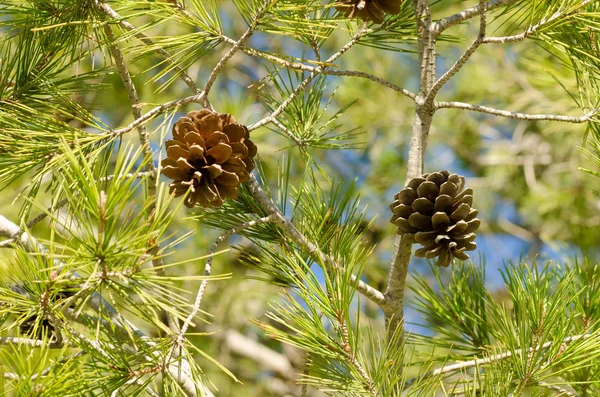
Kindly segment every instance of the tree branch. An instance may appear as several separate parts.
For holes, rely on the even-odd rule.
[[[480,24],[478,36],[446,73],[445,73],[436,81],[428,92],[424,102],[428,104],[433,103],[436,95],[443,86],[458,72],[475,52],[482,43],[486,33],[486,10],[484,1],[480,0],[479,4],[480,16]]]
[[[272,4],[272,1],[267,1],[253,18],[249,27],[235,43],[227,53],[222,57],[214,68],[206,82],[203,91],[207,96],[214,82],[224,67],[231,58],[244,44],[252,34],[261,18]]]
[[[436,109],[450,108],[467,110],[499,116],[518,120],[537,121],[541,121],[545,120],[550,121],[558,121],[570,123],[583,123],[589,121],[597,114],[600,109],[595,109],[580,117],[545,114],[528,114],[497,109],[485,106],[471,104],[460,102],[447,102],[441,101],[433,103]]]
[[[41,340],[33,339],[18,337],[0,337],[0,345],[8,345],[10,344],[25,345],[33,347],[40,347],[45,346],[49,348],[61,348],[64,344],[57,342],[48,342]]]
[[[134,118],[138,119],[142,117],[139,98],[136,88],[132,80],[122,53],[116,43],[115,37],[111,27],[105,24],[104,29],[107,36],[110,41],[109,46],[111,52],[123,84],[127,91]],[[156,169],[154,165],[153,152],[146,126],[141,124],[138,128],[138,136],[144,157],[145,167],[145,171],[150,174],[146,189],[148,198],[151,202],[147,210],[147,218],[149,225],[155,215],[156,205]],[[157,244],[153,244],[149,252],[152,257],[152,264],[156,269],[157,275],[165,275],[164,264],[162,256],[158,255],[161,247]],[[167,324],[173,333],[179,331],[178,322],[175,316],[165,311],[163,312],[167,319]]]
[[[434,23],[434,27],[433,29],[436,36],[440,34],[443,31],[450,27],[463,22],[476,16],[481,14],[480,7],[478,4],[477,6],[467,9],[455,14],[442,19]],[[485,8],[488,12],[500,7],[508,5],[516,1],[517,0],[492,0],[485,3]]]
[[[569,390],[559,386],[545,382],[540,382],[537,383],[538,387],[539,386],[556,392],[559,393],[559,396],[574,397],[580,397],[575,393]]]
[[[111,130],[110,133],[114,136],[119,136],[129,132],[142,125],[156,116],[165,112],[165,111],[192,103],[198,103],[204,106],[208,106],[207,95],[217,77],[227,62],[235,53],[240,48],[231,48],[224,56],[213,69],[209,77],[203,90],[191,96],[167,102],[150,110],[146,113],[138,117],[131,123],[125,127],[119,129]],[[255,27],[254,23],[244,34],[240,40],[243,43],[250,35]],[[262,12],[266,12],[266,5],[265,7]]]
[[[426,102],[425,99],[433,86],[435,77],[435,38],[428,0],[412,0],[418,27],[419,79],[419,95],[415,98],[416,106],[408,154],[406,183],[415,177],[423,174],[425,149],[434,111],[432,104]],[[385,298],[384,312],[387,332],[387,340],[392,340],[398,329],[402,329],[404,317],[404,298],[406,279],[411,253],[412,244],[405,238],[398,235],[395,240],[388,278],[388,283]]]
[[[306,143],[302,140],[297,137],[284,125],[275,118],[273,120],[272,118],[272,123],[288,136],[291,140],[295,142],[297,146],[301,147],[305,147]]]
[[[131,337],[132,332],[144,340],[149,347],[156,345],[134,325],[120,315],[118,311],[103,298],[98,292],[94,292],[90,299],[86,300],[87,305],[99,313],[105,312],[110,320],[110,326],[116,327],[122,337],[126,340]],[[178,365],[174,364],[170,364],[167,369],[171,375],[180,382],[180,386],[191,396],[196,396],[196,384],[188,374],[182,372]],[[18,238],[27,252],[47,252],[47,249],[32,236],[24,231]],[[8,237],[13,238],[20,233],[20,228],[0,214],[0,237]],[[79,317],[76,313],[70,314],[67,312],[72,318],[77,320]],[[207,396],[212,396],[209,390],[204,388],[204,391]],[[56,258],[54,262],[58,262],[61,268],[65,265]],[[72,277],[79,278],[80,276],[75,273]],[[197,387],[203,387],[202,385]]]
[[[273,222],[279,226],[288,237],[300,247],[308,252],[314,260],[331,268],[340,268],[343,272],[345,269],[331,257],[326,255],[315,245],[310,241],[283,215],[266,194],[252,173],[247,185],[252,195],[263,210],[273,217]],[[351,283],[357,283],[357,291],[382,308],[386,305],[384,294],[360,280],[355,275],[351,275],[350,280]]]
[[[466,361],[444,366],[433,371],[428,372],[422,375],[408,380],[404,386],[405,390],[416,382],[424,379],[441,375],[465,369],[484,365],[509,358],[516,355],[529,354],[541,350],[549,348],[554,343],[558,343],[555,341],[549,341],[539,345],[527,348],[508,351],[480,359],[476,358],[472,360]],[[565,338],[561,342],[561,344],[568,344],[575,341],[584,340],[593,337],[598,337],[598,334],[587,334],[576,335]]]
[[[112,9],[108,3],[95,0],[94,2],[96,7],[115,20],[115,22],[127,30],[133,32],[135,37],[148,46],[152,46],[154,43],[151,39],[142,33],[133,25],[125,20],[117,13]],[[175,61],[169,53],[162,48],[157,48],[156,52],[164,58],[171,64],[172,64],[175,71],[189,88],[195,93],[199,95],[200,91],[186,71],[179,66],[175,64]]]
[[[203,101],[206,96],[204,92],[200,92],[202,93],[167,102],[152,109],[143,115],[141,116],[125,127],[118,129],[110,130],[110,135],[118,137],[129,132],[160,114],[164,113],[165,111],[192,103],[203,103]]]
[[[278,108],[276,109],[268,116],[248,127],[249,130],[251,131],[270,123],[283,112],[306,87],[317,75],[322,73],[328,65],[335,61],[335,60],[341,56],[357,43],[363,35],[369,32],[369,29],[361,28],[353,38],[337,52],[327,59],[322,66],[315,67],[310,73],[308,77],[301,82],[300,84],[286,100],[282,102]]]
[[[556,12],[551,16],[547,19],[527,28],[523,33],[515,35],[510,36],[498,37],[488,37],[483,40],[483,43],[487,44],[490,43],[502,43],[517,42],[522,41],[534,34],[541,28],[545,25],[564,17],[568,17],[578,12],[580,8],[585,6],[591,2],[591,0],[583,0],[580,4],[576,5],[573,9],[567,12],[561,11]]]
[[[169,362],[177,346],[181,346],[185,337],[185,334],[200,309],[201,302],[211,274],[212,261],[217,248],[225,239],[232,235],[244,230],[255,226],[273,221],[274,217],[272,215],[267,217],[262,218],[246,222],[234,228],[229,230],[217,238],[211,247],[209,252],[209,256],[206,261],[204,273],[207,278],[203,280],[198,290],[194,304],[189,315],[185,320],[169,352],[165,357],[165,363]]]
[[[365,72],[346,70],[324,68],[319,73],[325,75],[355,77],[367,79],[375,82],[400,93],[414,100],[416,96],[414,93],[377,76]],[[291,62],[276,56],[258,51],[254,49],[242,46],[240,50],[252,57],[261,58],[289,69],[311,72],[315,71],[318,67],[309,66],[299,62]],[[237,43],[235,40],[231,39],[226,36],[221,37],[227,42],[234,45]],[[328,65],[320,61],[321,66],[333,67],[335,65]]]
[[[416,94],[404,88],[394,84],[386,80],[368,73],[358,71],[344,70],[331,69],[327,69],[322,72],[323,75],[342,76],[355,77],[367,79],[375,82],[402,94],[403,95],[413,100],[416,98]]]

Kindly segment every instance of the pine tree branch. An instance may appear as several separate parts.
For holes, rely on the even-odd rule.
[[[147,336],[131,323],[120,315],[118,311],[97,292],[93,292],[91,298],[86,301],[87,305],[99,313],[106,313],[110,320],[109,329],[114,327],[119,331],[119,335],[126,340],[130,338],[132,332],[145,341],[148,347],[152,347],[157,346]],[[189,366],[182,369],[178,364],[168,364],[168,371],[179,383],[189,396],[197,396],[196,385],[189,373]],[[32,236],[25,232],[19,236],[19,240],[27,252],[47,252],[47,249]],[[20,232],[20,228],[0,214],[0,237],[13,237]],[[80,315],[72,314],[69,316],[77,321],[81,321]],[[213,396],[209,390],[204,388],[204,392],[206,396]],[[61,268],[66,265],[55,258],[58,263],[57,267]],[[80,278],[76,273],[71,277]],[[200,385],[197,387],[204,387]]]
[[[389,81],[365,72],[347,70],[327,69],[322,72],[323,75],[340,76],[356,77],[370,80],[393,90],[400,93],[405,96],[413,100],[416,98],[416,94],[404,88],[394,84]]]
[[[192,103],[197,103],[201,104],[206,96],[204,92],[200,92],[202,93],[170,101],[155,107],[135,120],[131,123],[123,128],[111,130],[108,132],[113,136],[118,137],[133,130],[134,129],[168,110],[180,107]]]
[[[357,359],[355,352],[352,351],[350,340],[348,332],[348,328],[345,320],[343,312],[339,312],[336,317],[341,329],[342,333],[343,350],[349,364],[355,368],[358,372],[368,391],[373,397],[377,397],[377,391],[376,391],[372,380],[364,368]],[[332,306],[336,306],[334,302],[331,302]]]
[[[123,55],[116,43],[115,37],[111,27],[105,24],[104,30],[110,42],[109,47],[119,73],[122,82],[126,89],[132,109],[132,113],[135,119],[139,119],[142,115],[139,98],[136,88],[132,80]],[[144,124],[138,127],[138,136],[144,157],[145,167],[145,172],[151,175],[146,185],[146,191],[148,198],[151,202],[147,211],[147,218],[149,225],[155,215],[156,207],[156,169],[154,165],[153,152],[148,132]],[[164,264],[162,256],[158,255],[160,251],[160,247],[158,243],[153,245],[149,252],[152,257],[152,265],[156,269],[156,273],[161,276],[165,276]],[[166,316],[168,325],[172,332],[177,332],[179,328],[177,318],[172,314],[163,309],[163,314]]]
[[[580,397],[575,393],[569,390],[559,386],[545,382],[538,382],[537,385],[544,388],[557,392],[559,396],[574,397]]]
[[[574,116],[569,116],[545,114],[528,114],[497,109],[485,106],[465,103],[461,102],[447,102],[441,101],[434,104],[436,109],[450,108],[468,110],[498,116],[519,120],[536,121],[557,121],[569,123],[583,123],[591,120],[600,110],[600,109],[595,109],[587,113],[583,116],[578,117]]]
[[[326,255],[313,243],[306,238],[279,210],[264,191],[252,173],[247,185],[252,195],[257,202],[266,213],[273,217],[273,222],[282,229],[283,232],[295,243],[301,248],[308,252],[315,261],[331,268],[338,268],[345,272],[346,270],[332,258]],[[378,290],[358,279],[355,275],[350,275],[350,283],[355,284],[356,282],[357,291],[382,308],[385,306],[386,302],[384,295]]]
[[[335,65],[327,65],[323,62],[317,61],[323,65],[331,67],[323,69],[318,73],[322,75],[340,76],[364,78],[375,82],[400,93],[414,100],[417,95],[410,91],[377,76],[364,72],[348,70],[330,69]],[[305,71],[310,72],[314,72],[317,67],[313,66],[309,66],[299,62],[291,62],[276,56],[269,54],[260,52],[251,48],[242,46],[240,50],[252,57],[261,58],[284,67],[288,69]],[[235,45],[236,41],[226,36],[222,36],[225,42]]]
[[[134,36],[149,47],[154,45],[153,41],[148,37],[139,31],[135,26],[128,22],[111,8],[107,2],[103,2],[96,0],[94,0],[95,6],[110,17],[114,19],[114,21],[127,30],[133,32]],[[187,72],[179,66],[175,64],[175,61],[169,53],[162,48],[157,48],[156,52],[174,66],[173,68],[185,84],[196,94],[200,93],[199,89]]]
[[[370,79],[397,91],[412,99],[415,99],[415,94],[405,89],[377,77],[362,72],[348,71],[334,71],[319,67],[312,68],[308,67],[312,74],[292,93],[293,97],[289,97],[273,113],[262,120],[250,126],[249,129],[251,131],[272,122],[272,120],[279,116],[293,100],[310,82],[317,74],[344,76],[352,76]],[[194,95],[167,102],[152,109],[135,120],[127,126],[109,131],[112,136],[120,136],[129,132],[157,116],[169,110],[174,109],[192,103],[205,103],[206,93],[203,89],[199,94]],[[357,37],[335,54],[331,58],[336,59],[345,52],[361,38]],[[370,31],[364,30],[362,36]],[[218,74],[214,74],[215,79]],[[213,70],[212,77],[215,70]]]
[[[228,237],[239,232],[255,226],[271,222],[275,219],[272,215],[266,217],[246,222],[236,227],[229,230],[217,238],[211,247],[209,252],[209,256],[206,261],[204,274],[207,278],[203,280],[199,288],[191,311],[189,315],[185,320],[169,352],[165,357],[165,363],[169,362],[175,350],[178,346],[182,346],[187,330],[192,323],[198,312],[199,311],[203,296],[209,280],[208,278],[211,274],[212,262],[215,253],[219,245]]]
[[[512,351],[508,351],[480,359],[476,358],[472,360],[460,362],[454,364],[446,365],[442,367],[406,381],[404,387],[405,389],[411,386],[417,382],[429,378],[457,371],[489,364],[509,358],[513,356],[527,354],[546,349],[552,346],[557,341],[549,341],[542,344],[523,349],[519,349]],[[598,334],[588,333],[589,334],[574,335],[563,339],[560,343],[565,345],[576,341],[583,340],[593,337],[598,337]]]
[[[337,52],[327,59],[322,66],[315,67],[310,73],[308,77],[302,81],[299,85],[286,100],[283,101],[277,109],[276,109],[268,116],[248,127],[250,131],[254,130],[270,123],[281,114],[308,85],[315,77],[323,72],[327,66],[332,63],[346,52],[359,41],[361,37],[370,32],[370,30],[362,27],[352,39]]]
[[[19,345],[26,345],[32,347],[40,347],[44,346],[52,349],[57,348],[62,348],[64,344],[57,342],[48,342],[40,340],[18,337],[0,337],[0,345],[8,345],[12,344]]]
[[[476,16],[482,13],[478,4],[477,6],[467,9],[455,14],[442,19],[434,23],[433,30],[435,35],[437,36],[443,31],[450,27],[463,22]],[[485,8],[488,12],[500,7],[506,6],[516,1],[517,0],[492,0],[485,3]]]
[[[435,41],[434,26],[431,22],[431,15],[428,0],[412,0],[418,28],[419,78],[419,93],[415,99],[416,106],[408,154],[406,183],[413,178],[423,174],[425,150],[434,111],[433,104],[424,101],[433,86],[435,78]],[[388,340],[393,340],[399,329],[403,328],[404,314],[404,299],[406,280],[411,254],[412,244],[404,236],[396,236],[388,278],[388,283],[385,298],[384,311]]]
[[[568,12],[563,12],[567,10],[564,10],[555,12],[554,14],[547,19],[540,22],[536,24],[531,26],[522,33],[516,35],[500,37],[486,37],[482,42],[486,44],[493,43],[504,43],[517,42],[522,41],[531,36],[535,34],[539,29],[544,27],[544,26],[562,18],[566,18],[571,16],[579,11],[579,9],[591,3],[592,0],[585,0],[578,4],[575,8]]]
[[[64,198],[56,204],[48,208],[26,224],[27,231],[37,225],[49,216],[50,214],[66,205],[68,203],[68,199]],[[17,241],[19,234],[23,231],[20,229],[14,233],[12,237],[4,241],[0,242],[0,248],[5,248],[10,246]],[[142,178],[150,175],[150,173],[144,172],[140,172],[138,173],[133,173],[122,175],[119,177],[132,178]],[[109,181],[118,175],[110,175],[105,177],[99,178],[101,182]],[[0,233],[1,237],[4,233]]]
[[[306,142],[295,136],[291,131],[275,118],[273,120],[272,118],[272,123],[288,136],[291,140],[295,142],[297,146],[303,148],[306,146]]]
[[[7,237],[14,238],[17,236],[18,241],[27,252],[38,253],[48,253],[47,248],[36,240],[33,236],[26,232],[21,233],[20,228],[16,225],[0,214],[0,237]],[[87,302],[90,307],[98,312],[105,311],[113,324],[124,329],[129,328],[141,334],[134,326],[121,316],[115,308],[111,305],[98,293],[94,292],[91,297]],[[60,269],[64,268],[65,264],[58,259],[54,259],[55,266]],[[81,277],[76,273],[71,276],[76,279]]]
[[[208,93],[218,76],[228,61],[239,49],[245,40],[250,37],[258,22],[257,19],[248,30],[244,34],[240,40],[241,42],[239,47],[233,48],[225,54],[213,69],[206,82],[204,89],[194,95],[167,102],[154,108],[142,115],[141,114],[131,123],[125,127],[119,129],[111,130],[110,134],[114,136],[119,136],[129,132],[168,110],[180,107],[192,103],[198,103],[205,107],[211,105],[207,100]],[[264,14],[268,8],[266,5],[258,15]]]
[[[481,0],[479,1],[480,19],[480,23],[479,32],[477,37],[459,58],[450,68],[446,73],[445,73],[436,81],[428,92],[424,103],[432,104],[437,94],[442,87],[462,68],[483,42],[486,32],[486,25],[487,27],[485,2]]]
[[[301,82],[295,90],[268,116],[257,122],[248,127],[248,131],[252,131],[270,123],[283,113],[287,107],[291,104],[298,95],[304,91],[304,90],[317,74],[316,72],[311,72],[309,76]]]
[[[206,97],[210,91],[214,82],[227,63],[236,52],[240,49],[253,33],[257,26],[260,20],[274,2],[273,0],[269,1],[266,1],[253,18],[251,23],[247,30],[242,35],[225,55],[222,57],[214,68],[206,82],[203,91]]]

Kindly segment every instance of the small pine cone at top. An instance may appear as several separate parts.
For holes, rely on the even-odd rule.
[[[177,121],[173,127],[173,139],[165,142],[167,157],[161,162],[162,174],[174,180],[169,189],[177,197],[189,192],[184,202],[187,207],[192,207],[196,204],[205,207],[217,207],[223,204],[225,198],[237,199],[239,185],[248,181],[250,173],[254,167],[253,158],[257,152],[257,148],[249,138],[249,131],[244,125],[238,124],[231,115],[203,109],[191,112]]]
[[[437,257],[436,265],[446,267],[455,259],[466,260],[470,257],[464,252],[476,249],[475,237],[475,232],[479,227],[481,222],[477,217],[478,211],[472,208],[473,198],[473,189],[465,188],[465,177],[446,171],[442,171],[425,174],[412,179],[405,188],[395,195],[395,201],[389,206],[393,213],[391,222],[397,226],[397,233],[406,237],[411,242],[420,244],[424,246],[415,252],[417,257],[433,258]]]
[[[394,15],[399,13],[402,0],[338,0],[336,4],[336,9],[340,11],[344,11],[345,16],[350,19],[359,18],[364,21],[372,21],[376,23],[383,23],[385,13]]]

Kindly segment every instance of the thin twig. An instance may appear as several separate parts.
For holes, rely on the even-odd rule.
[[[370,31],[367,29],[361,28],[353,38],[337,52],[327,59],[324,64],[313,69],[310,73],[308,77],[304,79],[286,100],[282,102],[278,108],[273,111],[270,115],[250,126],[247,128],[251,131],[270,123],[279,116],[308,85],[316,76],[324,71],[326,67],[346,52],[359,41],[362,36]]]
[[[29,221],[26,225],[27,231],[37,225],[45,219],[52,213],[63,207],[68,203],[68,199],[64,198],[56,204],[46,209],[46,211],[41,213],[36,217]],[[12,237],[4,241],[0,242],[0,248],[4,248],[9,246],[16,242],[20,233],[23,233],[20,228]],[[128,178],[142,178],[151,174],[143,171],[138,173],[133,173],[117,176]],[[111,175],[104,177],[98,179],[103,182],[111,180],[118,175]]]
[[[298,95],[304,91],[304,90],[317,74],[316,72],[311,72],[309,76],[301,82],[298,86],[270,115],[255,123],[248,127],[248,131],[252,131],[270,123],[278,117],[295,99]]]
[[[203,296],[209,280],[208,278],[211,274],[211,268],[214,255],[219,245],[227,238],[232,235],[249,228],[262,224],[272,222],[274,219],[273,215],[246,222],[236,227],[229,230],[217,238],[211,247],[209,252],[209,256],[206,261],[204,274],[207,278],[203,280],[198,290],[194,304],[190,313],[184,322],[169,352],[165,357],[165,364],[169,363],[172,356],[176,348],[182,344],[187,330],[193,321],[199,311]]]
[[[121,26],[127,30],[133,32],[134,36],[140,40],[140,41],[149,46],[153,46],[154,42],[148,37],[142,33],[133,25],[125,20],[117,13],[112,9],[108,3],[95,0],[95,6],[112,18]],[[178,66],[170,54],[164,49],[159,47],[155,51],[167,60],[171,64],[172,64],[175,71],[184,82],[194,93],[198,94],[200,91],[192,79],[185,70]]]
[[[480,14],[480,7],[478,4],[477,6],[467,9],[455,14],[442,19],[434,23],[434,28],[433,28],[435,35],[439,35],[443,31],[450,27],[463,22],[476,16]],[[500,7],[508,5],[516,1],[517,0],[491,0],[486,3],[485,7],[488,12]]]
[[[306,146],[306,142],[295,136],[291,131],[275,118],[273,120],[272,118],[272,123],[282,131],[293,141],[300,147],[304,147]]]
[[[60,348],[63,346],[62,343],[52,342],[48,342],[40,340],[18,337],[0,337],[0,345],[7,345],[12,344],[21,345],[25,345],[33,347],[40,347],[44,346],[50,348]]]
[[[357,71],[345,70],[331,69],[327,69],[322,72],[323,75],[342,76],[355,77],[367,79],[375,82],[402,94],[403,95],[413,100],[416,98],[416,94],[404,88],[394,84],[386,80],[371,74],[363,72]]]
[[[323,62],[319,61],[317,62],[323,67],[327,66],[330,68],[324,68],[318,73],[322,75],[340,76],[364,78],[375,82],[400,93],[414,100],[416,98],[416,94],[406,89],[379,77],[369,73],[358,71],[348,70],[332,69],[333,65],[328,65]],[[306,65],[300,62],[291,62],[271,54],[261,52],[251,48],[245,47],[241,47],[241,51],[252,57],[261,58],[289,69],[298,70],[309,72],[313,72],[318,68],[315,66]],[[229,43],[235,45],[236,41],[225,36],[223,36],[224,40]]]
[[[429,91],[425,99],[425,103],[433,103],[436,95],[443,86],[462,68],[482,43],[485,37],[487,21],[486,20],[486,6],[484,1],[480,0],[479,4],[480,18],[480,25],[477,37],[459,58],[450,68],[447,72],[442,75],[433,85],[433,86]]]
[[[522,41],[529,37],[533,35],[541,28],[545,25],[553,22],[561,18],[566,18],[578,12],[580,8],[581,8],[592,2],[592,0],[585,0],[573,7],[576,7],[568,12],[563,12],[567,10],[565,10],[556,12],[551,16],[549,18],[527,28],[523,33],[515,35],[510,36],[496,37],[488,37],[483,40],[483,43],[487,44],[492,43],[504,43],[517,42]]]
[[[558,121],[570,123],[583,123],[589,121],[597,114],[600,109],[595,109],[587,113],[583,116],[578,117],[574,116],[569,116],[546,114],[528,114],[497,109],[486,106],[472,104],[460,102],[447,102],[441,101],[434,104],[436,109],[450,108],[467,110],[499,116],[518,120],[539,121]]]
[[[556,392],[559,393],[558,396],[575,397],[580,397],[575,393],[569,390],[559,386],[545,382],[539,381],[541,382],[537,382],[538,387],[539,386]]]
[[[344,347],[344,353],[348,361],[358,372],[363,380],[368,391],[373,397],[377,397],[377,391],[376,391],[372,380],[364,368],[361,364],[357,359],[354,353],[351,348],[350,339],[348,333],[348,328],[346,323],[342,311],[337,316],[337,320],[340,326],[342,333],[342,340]],[[333,301],[331,305],[334,305]]]
[[[303,249],[307,251],[315,261],[331,268],[339,268],[343,271],[346,271],[342,266],[329,256],[320,251],[318,247],[304,236],[281,212],[273,203],[264,191],[252,173],[247,185],[251,193],[254,198],[264,211],[273,216],[273,222],[279,226],[291,240]],[[383,308],[386,303],[384,295],[378,290],[370,286],[359,279],[354,275],[350,275],[350,283],[355,284],[358,291],[379,306]]]
[[[426,373],[420,376],[410,379],[405,382],[405,389],[413,385],[416,381],[420,381],[424,379],[441,375],[465,369],[489,364],[498,361],[506,359],[516,355],[528,354],[551,347],[557,341],[549,341],[539,345],[527,348],[508,351],[480,359],[476,358],[472,360],[451,364]],[[567,337],[561,341],[561,344],[566,344],[580,340],[584,340],[594,336],[598,338],[598,334],[582,334]]]
[[[110,25],[105,25],[104,30],[110,42],[109,46],[122,82],[126,89],[134,118],[139,119],[142,115],[139,98],[136,88],[132,80],[123,55],[116,43],[114,34]],[[156,169],[154,165],[153,152],[148,132],[144,124],[138,127],[138,136],[144,157],[145,165],[145,171],[150,174],[146,189],[148,198],[151,202],[147,210],[147,218],[149,225],[155,215],[156,205]],[[157,242],[150,247],[149,253],[152,257],[152,264],[158,275],[165,275],[164,265],[162,257],[158,255],[160,248]],[[174,315],[164,310],[168,325],[172,332],[177,332],[178,328],[178,322]]]
[[[272,1],[267,1],[253,18],[251,23],[247,30],[242,35],[226,54],[222,57],[214,68],[207,80],[203,90],[202,90],[205,94],[205,100],[216,79],[227,63],[236,52],[240,49],[255,30],[260,18],[264,15],[272,4]]]
[[[148,121],[152,119],[156,116],[165,112],[168,110],[183,106],[192,103],[202,103],[206,93],[202,92],[201,93],[175,100],[170,101],[155,107],[123,128],[111,130],[108,132],[112,135],[117,137],[129,132]]]

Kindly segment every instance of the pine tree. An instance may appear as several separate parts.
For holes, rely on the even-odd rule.
[[[0,5],[0,166],[0,362],[3,394],[44,396],[121,395],[178,396],[281,395],[394,396],[441,395],[494,396],[590,396],[600,394],[600,274],[594,261],[599,233],[597,188],[600,162],[600,2],[592,0],[495,0],[472,2],[409,0],[169,0],[4,0]],[[530,242],[531,253],[517,262],[506,260],[500,271],[503,290],[491,289],[484,254],[468,256],[480,237],[505,230]],[[558,262],[535,258],[541,244],[560,241],[582,251]],[[496,196],[512,204],[522,218],[515,223],[498,216]],[[444,166],[430,141],[443,143],[458,160]],[[423,318],[422,328],[409,328],[406,306]]]

